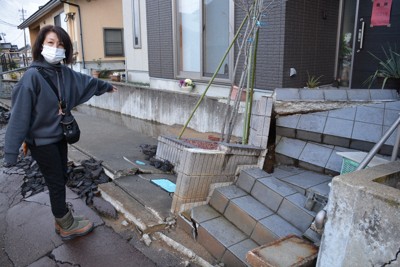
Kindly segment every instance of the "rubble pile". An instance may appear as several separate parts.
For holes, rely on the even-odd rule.
[[[142,153],[146,155],[146,160],[148,160],[150,165],[165,172],[172,172],[174,167],[172,163],[167,160],[160,160],[155,158],[156,153],[157,149],[157,145],[142,144],[140,146]]]
[[[78,194],[81,199],[85,198],[86,204],[90,205],[93,204],[93,196],[99,195],[98,188],[98,184],[106,183],[112,180],[108,177],[105,173],[101,165],[102,161],[98,161],[92,158],[87,160],[83,160],[78,166],[74,165],[73,163],[69,165],[67,173],[68,177],[67,186],[73,191]]]

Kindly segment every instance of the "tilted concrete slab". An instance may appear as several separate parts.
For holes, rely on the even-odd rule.
[[[230,200],[238,197],[242,197],[246,195],[247,195],[245,191],[234,185],[223,187],[222,187],[215,189],[211,197],[209,204],[215,209],[222,214],[225,212],[226,207],[227,207]]]
[[[236,183],[236,185],[245,191],[245,192],[250,193],[257,179],[263,178],[266,177],[271,176],[271,174],[269,174],[259,168],[249,168],[251,169],[246,169],[242,171],[241,172],[238,179]]]
[[[299,236],[303,235],[301,231],[300,231],[277,214],[275,214],[270,216],[259,221],[256,226],[251,236],[252,239],[260,245],[263,245],[272,242],[277,239],[282,238],[288,235],[293,234]]]
[[[249,195],[231,200],[224,214],[225,217],[242,231],[249,236],[251,235],[258,220],[269,216],[274,213],[268,208]]]
[[[276,212],[281,204],[284,198],[289,195],[296,193],[297,192],[286,184],[274,177],[269,177],[267,178],[263,178],[259,179],[250,194],[256,199],[269,208],[273,211]]]
[[[225,252],[222,259],[222,262],[226,264],[226,266],[244,267],[248,266],[246,262],[246,254],[251,250],[257,247],[258,246],[253,240],[249,239],[246,239],[236,244],[229,247]]]

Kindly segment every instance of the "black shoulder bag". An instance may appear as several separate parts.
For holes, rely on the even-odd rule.
[[[80,137],[80,130],[76,120],[75,119],[69,110],[66,109],[65,103],[61,100],[56,87],[45,72],[44,73],[43,68],[39,67],[38,69],[37,67],[38,72],[40,73],[50,86],[54,92],[58,99],[61,110],[63,114],[61,122],[63,131],[66,141],[70,144],[72,144],[78,142]]]

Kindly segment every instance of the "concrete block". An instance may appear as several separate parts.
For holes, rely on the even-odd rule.
[[[288,166],[282,165],[275,168],[273,175],[275,178],[279,179],[301,173],[307,171],[293,166]]]
[[[306,101],[323,101],[324,99],[324,94],[323,90],[315,90],[301,89],[299,92],[301,100]]]
[[[192,222],[190,221],[180,214],[179,214],[176,216],[177,220],[177,227],[181,229],[189,235],[192,236],[193,234],[194,228]]]
[[[382,89],[380,90],[370,90],[371,99],[376,100],[393,100],[397,99],[397,95],[394,99],[393,94],[393,90],[386,89]]]
[[[246,259],[250,266],[256,267],[260,266],[273,267],[287,266],[296,267],[308,267],[315,266],[316,260],[318,253],[318,248],[309,242],[294,235],[291,235],[254,249],[246,255]]]
[[[302,232],[305,232],[310,226],[316,214],[315,213],[304,208],[305,200],[306,202],[306,197],[300,193],[296,193],[285,198],[282,203],[278,210],[277,214],[290,223]]]
[[[280,126],[276,126],[276,134],[279,134],[277,135],[282,136],[290,138],[295,138],[296,136],[296,129],[294,128],[288,128]]]
[[[322,137],[322,143],[324,144],[335,145],[333,146],[349,147],[350,145],[350,139],[348,138],[341,137],[325,134]]]
[[[284,197],[296,193],[296,191],[285,184],[281,181],[273,177],[266,178],[262,178],[257,181],[251,192],[252,196],[270,209],[275,212],[277,211]]]
[[[388,127],[392,126],[392,125],[399,117],[399,111],[395,110],[386,109],[385,108],[384,113],[383,125]]]
[[[278,89],[280,88],[274,90],[275,97],[275,100],[278,101],[291,101],[300,100],[300,98],[299,89],[292,88]]]
[[[296,130],[296,138],[302,140],[309,141],[313,142],[320,143],[322,142],[323,134],[320,132],[313,132],[301,130]]]
[[[366,89],[359,89],[357,90],[346,90],[348,96],[348,100],[351,101],[371,101],[370,90]]]
[[[248,266],[246,262],[246,254],[251,250],[257,247],[258,246],[255,242],[250,239],[246,239],[234,245],[229,247],[225,252],[222,258],[222,262],[227,266],[233,266],[238,267],[242,266],[244,267]]]
[[[277,154],[275,154],[275,162],[279,162],[279,164],[287,165],[292,166],[298,166],[298,159],[296,159],[289,157],[285,155]]]
[[[250,193],[250,192],[253,187],[256,180],[262,178],[270,176],[272,176],[259,168],[250,168],[248,169],[242,170],[237,181],[236,185],[240,188],[244,190],[245,192]]]
[[[247,195],[247,193],[241,189],[234,185],[223,187],[222,187],[215,189],[211,197],[210,202],[209,204],[216,210],[222,214],[224,213],[227,206],[230,200],[235,198],[240,197]]]
[[[257,221],[273,214],[271,210],[250,196],[243,196],[245,197],[236,198],[230,201],[225,211],[224,216],[246,234],[250,236],[255,226]]]
[[[326,101],[346,101],[348,100],[346,90],[334,90],[328,89],[330,90],[324,90],[324,96]]]
[[[234,245],[246,239],[246,235],[231,223],[222,217],[219,217],[214,219],[207,221],[201,224],[198,229],[198,242],[208,250],[217,260],[221,259],[225,252],[226,248]]]
[[[275,214],[270,216],[259,221],[256,226],[251,236],[252,239],[260,245],[268,244],[268,243],[272,242],[277,239],[282,238],[288,235],[293,234],[299,236],[303,235],[299,230],[279,216]]]

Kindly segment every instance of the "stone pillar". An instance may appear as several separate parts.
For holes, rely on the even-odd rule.
[[[327,219],[317,262],[317,267],[368,266],[382,266],[391,262],[391,266],[400,266],[400,260],[400,178],[400,161],[393,162],[338,176],[333,179],[327,210]]]

